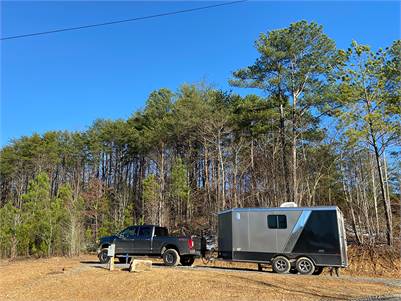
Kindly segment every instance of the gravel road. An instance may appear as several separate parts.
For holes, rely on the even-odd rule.
[[[288,275],[275,274],[272,271],[268,270],[260,272],[255,269],[245,268],[228,267],[224,267],[208,265],[195,265],[191,267],[180,266],[174,267],[167,267],[160,263],[154,263],[152,268],[159,269],[168,269],[189,270],[212,271],[223,271],[227,273],[253,273],[260,274],[267,273],[272,274],[276,277],[288,277]],[[389,278],[379,278],[363,277],[359,277],[344,275],[345,276],[340,275],[339,279],[345,280],[357,283],[360,282],[366,282],[382,284],[389,286],[396,287],[401,287],[401,279]],[[353,299],[359,301],[375,301],[380,300],[397,301],[401,301],[401,294],[398,296],[375,296],[359,299]],[[102,268],[107,269],[107,265],[94,262],[88,264],[89,266],[98,268]],[[120,269],[129,269],[129,264],[116,263],[116,267]],[[318,277],[321,279],[326,279],[331,280],[338,278],[333,276],[327,275],[319,275]],[[311,277],[313,278],[318,276],[313,276],[297,275],[295,274],[290,277]]]

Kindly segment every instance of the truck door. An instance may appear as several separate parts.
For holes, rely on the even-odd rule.
[[[115,249],[116,254],[125,254],[127,253],[132,254],[134,251],[134,241],[137,235],[138,231],[138,227],[130,226],[119,233],[119,237],[115,240],[116,250]]]
[[[140,254],[147,254],[151,253],[152,247],[151,242],[152,244],[153,229],[155,228],[152,226],[141,226],[139,229],[138,235],[135,240],[135,253]]]
[[[153,254],[160,254],[163,246],[166,241],[168,238],[168,232],[166,228],[162,227],[155,227],[155,228],[152,240],[152,246],[151,244]]]

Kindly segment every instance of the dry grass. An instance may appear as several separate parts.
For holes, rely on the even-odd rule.
[[[86,256],[79,258],[56,258],[10,262],[0,262],[0,300],[176,300],[322,300],[344,300],[375,295],[401,294],[400,287],[390,286],[380,283],[374,283],[363,280],[353,280],[320,276],[277,275],[272,273],[244,272],[237,272],[221,269],[206,269],[155,268],[148,272],[136,273],[130,273],[124,270],[118,270],[110,272],[100,267],[92,267],[87,261],[96,261],[96,256]],[[215,266],[223,266],[249,268],[255,269],[255,265],[242,265],[226,263],[216,263]]]
[[[401,278],[401,251],[398,247],[390,248],[386,246],[378,247],[363,247],[353,246],[348,249],[349,267],[345,271],[345,273],[350,275],[382,277],[397,278]]]

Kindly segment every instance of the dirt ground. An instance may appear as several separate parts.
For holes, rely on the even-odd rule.
[[[318,276],[280,275],[272,273],[267,269],[263,272],[256,271],[256,265],[241,265],[226,263],[216,263],[206,267],[199,261],[195,263],[195,268],[182,267],[172,268],[164,267],[157,263],[151,271],[136,273],[127,272],[126,266],[116,265],[117,270],[110,272],[103,266],[98,264],[95,256],[88,256],[76,258],[59,258],[18,260],[13,262],[5,261],[0,261],[0,300],[183,300],[334,300],[344,300],[357,299],[369,296],[401,296],[401,281],[387,279],[359,278],[344,276],[338,278],[325,275]]]

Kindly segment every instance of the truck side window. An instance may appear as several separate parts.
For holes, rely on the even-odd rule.
[[[168,233],[166,228],[161,227],[157,227],[155,228],[155,232],[154,236],[163,237],[168,236]]]
[[[130,237],[134,237],[138,235],[138,233],[139,227],[133,227],[133,228],[130,233]]]
[[[287,222],[286,215],[268,215],[267,218],[268,228],[273,229],[286,229],[287,227]]]
[[[121,232],[122,235],[127,238],[131,238],[137,235],[137,228],[131,226],[131,227],[126,228],[126,229]]]
[[[152,235],[152,227],[143,226],[145,227],[140,227],[139,234],[139,236],[146,237],[151,237]]]

